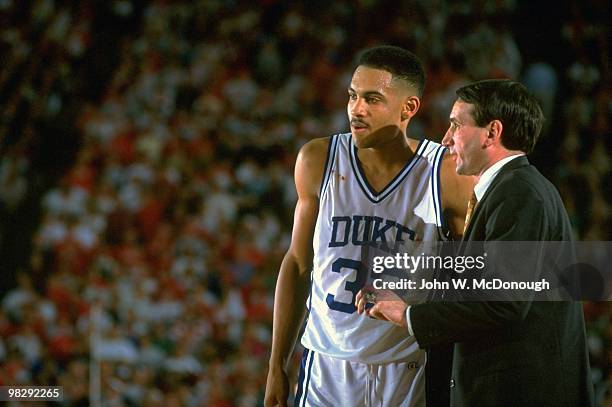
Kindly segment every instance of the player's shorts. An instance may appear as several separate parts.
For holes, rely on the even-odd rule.
[[[337,359],[305,348],[302,359],[294,407],[315,406],[319,407],[326,406],[385,406],[420,407],[425,406],[425,352],[420,352],[414,357],[418,360],[411,360],[381,364],[367,364]]]

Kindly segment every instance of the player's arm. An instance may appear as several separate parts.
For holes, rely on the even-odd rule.
[[[467,209],[467,205],[473,191],[475,183],[475,177],[471,176],[457,175],[455,163],[450,154],[446,153],[442,161],[440,177],[442,206],[444,215],[448,222],[452,234],[454,238],[459,238],[463,233],[463,231]]]
[[[265,406],[286,405],[289,392],[289,385],[286,372],[287,364],[292,353],[306,312],[305,306],[310,287],[310,277],[313,261],[313,237],[319,206],[319,190],[322,180],[330,138],[314,139],[302,147],[296,161],[295,172],[295,181],[298,198],[295,210],[291,244],[281,264],[275,292],[272,344],[265,398]]]

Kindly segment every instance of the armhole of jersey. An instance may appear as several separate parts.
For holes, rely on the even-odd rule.
[[[331,177],[331,169],[332,169],[339,136],[337,135],[333,135],[330,140],[327,153],[326,161],[324,166],[324,170],[322,179],[319,194],[319,199],[323,196],[328,184]]]
[[[446,147],[440,145],[437,148],[434,155],[434,159],[431,176],[432,195],[436,217],[436,223],[440,236],[444,240],[449,240],[451,235],[447,222],[443,214],[443,210],[441,196],[441,174],[442,161],[446,152],[448,151]]]

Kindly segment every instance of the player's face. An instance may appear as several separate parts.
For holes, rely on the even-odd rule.
[[[347,108],[351,131],[355,145],[360,148],[369,148],[396,136],[400,134],[402,123],[402,105],[403,99],[406,95],[406,87],[399,81],[393,81],[392,74],[387,71],[363,66],[359,66],[354,73],[348,91],[349,98]]]
[[[450,126],[445,135],[441,143],[449,147],[456,164],[456,173],[463,175],[480,175],[485,167],[488,159],[485,150],[485,143],[488,132],[487,128],[477,126],[472,116],[473,105],[459,100],[453,106],[450,116]]]

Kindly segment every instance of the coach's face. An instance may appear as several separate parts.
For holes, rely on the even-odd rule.
[[[474,106],[461,100],[457,100],[452,109],[450,116],[450,126],[442,140],[442,144],[449,147],[456,164],[456,173],[463,175],[474,175],[478,176],[483,172],[487,165],[488,159],[486,152],[486,141],[489,130],[485,127],[481,127],[477,126],[473,118],[472,114]]]
[[[395,137],[402,135],[406,128],[408,120],[418,111],[419,103],[418,98],[411,91],[404,81],[394,78],[390,72],[365,66],[359,66],[354,73],[348,91],[349,98],[347,108],[353,139],[356,146],[360,148],[369,148],[377,146]]]

